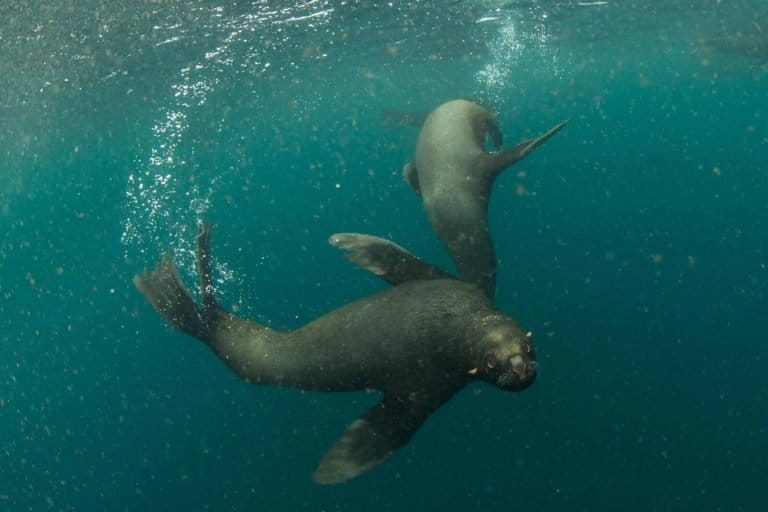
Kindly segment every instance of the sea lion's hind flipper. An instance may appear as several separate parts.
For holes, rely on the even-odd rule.
[[[197,269],[200,281],[200,291],[204,310],[209,313],[218,308],[211,280],[211,259],[210,250],[211,226],[209,222],[205,221],[200,221],[197,227],[196,250],[196,257]]]
[[[329,243],[333,246],[347,251],[346,258],[391,284],[396,285],[409,281],[418,280],[453,278],[453,276],[432,265],[425,262],[398,245],[388,240],[369,235],[354,233],[336,233],[329,238]]]
[[[490,117],[486,122],[486,127],[487,133],[491,138],[493,146],[496,151],[500,150],[503,144],[503,136],[495,120]]]
[[[358,476],[371,469],[385,460],[408,441],[433,411],[446,400],[430,400],[426,397],[416,398],[407,396],[402,397],[386,393],[381,401],[352,423],[323,457],[312,477],[313,481],[319,484],[337,484]]]
[[[524,158],[557,133],[569,123],[568,119],[553,127],[548,131],[537,138],[525,140],[511,148],[497,153],[488,154],[489,162],[489,171],[494,174],[498,174],[505,169]]]
[[[409,162],[404,166],[402,171],[404,180],[416,194],[417,196],[421,196],[421,193],[419,179],[417,169],[413,162]]]
[[[166,320],[173,327],[199,339],[206,339],[209,329],[205,316],[185,287],[171,258],[167,258],[158,265],[155,270],[134,276],[133,281],[135,285],[157,312],[161,314]]]

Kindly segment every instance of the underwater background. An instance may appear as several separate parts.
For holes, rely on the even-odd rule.
[[[397,510],[762,511],[768,502],[768,14],[763,0],[452,1],[388,2],[342,0],[221,2],[177,0],[31,2],[9,0],[0,5],[0,510],[226,510],[393,511]],[[507,146],[570,118],[567,128],[495,182],[489,217],[499,263],[497,305],[533,332],[540,364],[537,383],[516,395],[475,383],[435,413],[407,445],[379,468],[342,486],[320,487],[309,480],[319,458],[350,422],[377,400],[376,393],[323,394],[250,386],[237,379],[202,343],[170,329],[135,290],[130,279],[168,252],[177,256],[185,281],[193,284],[194,225],[199,218],[212,221],[217,294],[227,309],[277,328],[291,328],[386,285],[348,262],[326,242],[332,232],[357,231],[388,237],[430,262],[453,268],[400,172],[413,153],[419,128],[399,122],[461,96],[495,109]]]

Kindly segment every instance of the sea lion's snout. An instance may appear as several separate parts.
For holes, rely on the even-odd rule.
[[[519,354],[510,357],[509,362],[511,368],[513,373],[520,375],[525,375],[527,369],[527,365],[523,357]]]
[[[530,386],[535,380],[537,372],[537,365],[530,332],[523,333],[516,325],[501,325],[486,331],[484,343],[486,349],[481,374],[483,378],[498,387],[505,390],[520,391]]]
[[[503,389],[519,391],[528,387],[533,383],[536,377],[537,364],[534,358],[532,348],[527,344],[521,346],[517,344],[513,345],[505,362],[502,366],[500,374],[496,378],[496,385]]]
[[[537,365],[536,361],[532,359],[527,359],[520,355],[515,355],[510,357],[509,361],[510,373],[516,380],[513,386],[507,389],[523,390],[535,382]]]

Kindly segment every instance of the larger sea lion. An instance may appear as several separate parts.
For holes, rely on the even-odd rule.
[[[500,172],[524,158],[565,126],[566,120],[539,137],[521,142],[512,148],[491,154],[484,150],[486,137],[489,133],[497,150],[502,146],[502,135],[494,120],[495,114],[476,104],[465,100],[453,100],[441,105],[426,118],[419,135],[414,159],[403,168],[404,179],[422,199],[424,208],[433,228],[450,253],[460,278],[479,286],[491,297],[495,295],[496,259],[488,225],[488,207],[493,181]]]
[[[312,478],[319,484],[334,484],[353,478],[380,463],[407,442],[429,415],[472,380],[481,379],[507,390],[522,390],[532,384],[537,372],[531,337],[514,320],[497,309],[477,286],[454,279],[436,267],[427,264],[390,241],[359,234],[339,234],[331,236],[330,243],[347,251],[347,257],[395,286],[340,307],[293,331],[279,331],[229,314],[218,306],[211,283],[210,226],[202,223],[197,236],[197,264],[202,302],[199,306],[185,288],[171,259],[163,260],[154,271],[135,277],[133,282],[155,309],[174,327],[206,343],[238,376],[253,384],[281,386],[317,391],[346,391],[376,389],[383,391],[382,400],[350,425],[322,459]]]

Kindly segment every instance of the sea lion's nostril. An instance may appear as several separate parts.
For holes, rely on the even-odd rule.
[[[521,373],[525,370],[525,366],[526,364],[524,358],[520,355],[515,355],[510,357],[509,361],[513,371]]]

